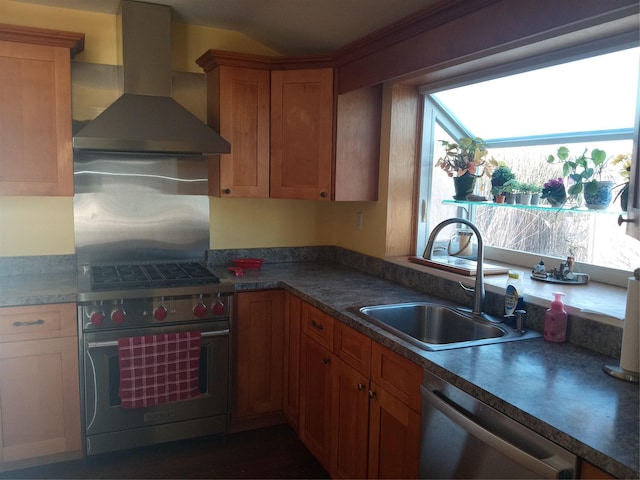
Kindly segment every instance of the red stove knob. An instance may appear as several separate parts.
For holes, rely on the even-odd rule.
[[[220,315],[224,314],[225,310],[225,305],[219,299],[211,308],[212,311],[214,315]]]
[[[207,308],[205,304],[201,302],[193,306],[193,312],[196,317],[201,318],[205,316],[207,312]]]
[[[118,325],[123,324],[126,318],[126,314],[123,310],[119,309],[115,310],[113,310],[111,314],[111,320],[116,324]]]
[[[101,326],[104,320],[104,316],[103,312],[99,311],[93,311],[90,316],[90,321],[93,325],[98,327]]]
[[[153,311],[153,315],[154,319],[158,321],[162,321],[166,319],[168,314],[168,309],[164,306],[157,306]]]

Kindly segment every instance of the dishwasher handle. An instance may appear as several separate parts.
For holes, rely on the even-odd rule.
[[[552,456],[543,460],[515,446],[474,421],[457,408],[453,402],[447,402],[434,391],[429,390],[421,385],[423,399],[446,416],[479,440],[493,448],[497,451],[521,465],[538,474],[543,478],[572,478],[573,473],[572,469],[562,468],[561,463]]]

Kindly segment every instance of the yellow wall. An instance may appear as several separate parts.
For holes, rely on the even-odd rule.
[[[378,256],[384,256],[384,212],[380,202],[351,202],[338,204],[330,202],[211,198],[211,249],[291,246],[336,245]],[[0,256],[65,254],[74,253],[73,211],[71,198],[31,197],[0,197]],[[116,16],[110,15],[35,5],[8,0],[0,0],[0,21],[4,23],[85,33],[85,50],[74,61],[104,64],[117,64]],[[216,49],[267,55],[278,55],[274,51],[240,33],[190,25],[172,24],[173,69],[179,71],[202,73],[194,60],[208,49]],[[362,230],[356,230],[356,212],[364,212]]]

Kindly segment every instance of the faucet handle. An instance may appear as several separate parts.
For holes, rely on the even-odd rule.
[[[462,282],[459,282],[460,287],[463,289],[468,296],[473,296],[475,293],[475,289],[470,287],[465,286]]]

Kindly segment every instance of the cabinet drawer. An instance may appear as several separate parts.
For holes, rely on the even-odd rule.
[[[423,373],[422,368],[396,353],[376,342],[372,342],[371,379],[391,394],[420,414],[421,406],[420,386],[422,382]]]
[[[371,339],[357,331],[343,324],[336,322],[334,336],[335,336],[334,349],[334,353],[339,356],[341,360],[361,373],[368,377],[370,376],[371,366],[371,348],[372,343]]]
[[[6,307],[0,308],[0,342],[8,342],[61,337],[77,336],[76,317],[76,304],[52,304],[50,305],[43,305],[19,307]]]
[[[326,348],[331,351],[333,351],[334,332],[334,321],[332,317],[309,304],[305,303],[303,307],[303,313],[302,330],[304,334],[313,339]]]

